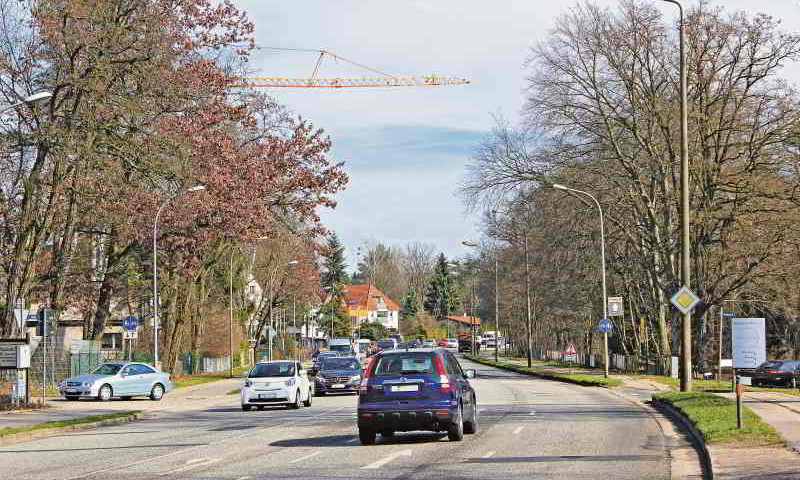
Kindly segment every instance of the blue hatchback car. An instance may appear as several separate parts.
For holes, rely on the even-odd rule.
[[[360,442],[365,445],[374,444],[378,433],[385,437],[393,436],[396,431],[447,431],[450,441],[460,441],[465,433],[475,433],[478,428],[478,413],[475,391],[468,381],[476,375],[474,370],[463,370],[453,354],[443,349],[394,350],[382,351],[372,357],[363,375],[359,392],[358,423]]]

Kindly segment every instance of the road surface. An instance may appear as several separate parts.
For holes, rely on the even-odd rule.
[[[474,380],[480,411],[480,432],[459,442],[448,442],[445,434],[421,433],[399,433],[372,446],[360,446],[355,425],[356,396],[315,397],[313,407],[294,410],[268,407],[265,411],[241,412],[237,396],[216,397],[215,404],[191,411],[161,410],[156,418],[119,426],[65,434],[0,448],[0,479],[122,479],[126,480],[173,479],[255,480],[264,479],[570,479],[670,479],[669,440],[650,413],[604,389],[583,387],[522,376],[461,360],[465,368],[477,368],[479,377]]]

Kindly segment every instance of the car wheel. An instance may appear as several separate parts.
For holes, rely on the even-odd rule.
[[[110,385],[105,384],[98,390],[98,399],[101,401],[110,401],[113,395],[113,391]]]
[[[265,407],[264,405],[258,405],[257,408],[259,411],[263,411]]]
[[[460,404],[456,416],[451,424],[448,428],[448,439],[451,441],[462,441],[464,434],[463,408]]]
[[[299,390],[297,390],[296,393],[295,397],[295,401],[292,403],[288,404],[288,407],[292,409],[299,409],[301,406],[301,399],[300,395],[301,395]]]
[[[125,401],[133,399],[132,398],[132,396],[124,396],[120,397],[122,399],[120,400],[125,400]]]
[[[66,400],[71,401],[75,401],[79,400],[80,397],[78,396],[70,395],[66,395],[65,398]]]
[[[312,404],[313,394],[311,390],[312,389],[309,389],[307,398],[303,403],[304,406],[307,407],[311,407]]]
[[[251,405],[241,405],[242,410],[246,412],[250,411],[252,407]]]
[[[159,382],[152,387],[150,395],[150,399],[154,401],[159,401],[163,398],[164,392],[164,387]]]
[[[359,439],[362,445],[371,445],[375,444],[376,440],[376,433],[375,431],[359,428]]]
[[[318,397],[325,396],[326,392],[324,391],[315,391],[314,394],[316,396],[320,396]]]
[[[388,438],[389,437],[393,437],[395,434],[395,432],[390,430],[386,431],[381,432],[381,436],[384,437]]]
[[[473,397],[473,414],[471,420],[464,423],[464,428],[463,426],[464,433],[469,434],[473,434],[477,433],[479,424],[478,419],[478,412],[476,403]]]

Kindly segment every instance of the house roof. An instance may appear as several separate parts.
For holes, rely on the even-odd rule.
[[[379,303],[381,296],[387,309],[399,311],[401,307],[387,295],[375,286],[367,284],[356,284],[344,286],[344,299],[348,307],[352,309],[365,309],[371,311],[378,310]]]
[[[468,326],[473,324],[472,321],[474,318],[474,325],[480,325],[482,320],[478,317],[464,316],[446,316],[447,319],[454,322],[463,324]]]

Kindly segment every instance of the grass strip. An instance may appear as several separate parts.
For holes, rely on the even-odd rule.
[[[713,392],[717,393],[730,392],[734,391],[730,380],[717,380],[693,379],[692,384],[693,391]],[[785,388],[777,387],[762,387],[746,386],[746,392],[765,392],[778,393],[795,396],[800,396],[800,389]],[[677,389],[679,386],[679,379],[669,377],[648,375],[631,375],[640,378],[645,378],[671,387]]]
[[[231,378],[227,370],[222,372],[207,373],[181,376],[179,377],[174,377],[172,381],[175,388],[180,388],[204,384]],[[240,376],[249,370],[250,367],[238,367],[233,370],[234,377]]]
[[[622,380],[613,378],[606,378],[602,375],[580,374],[555,373],[551,371],[534,367],[530,368],[516,364],[504,362],[496,362],[479,357],[467,355],[466,358],[479,363],[524,374],[532,375],[542,378],[567,382],[587,386],[612,387],[617,386],[622,384]]]
[[[762,421],[760,417],[747,407],[743,407],[743,429],[737,429],[736,412],[736,403],[732,400],[710,393],[697,391],[689,392],[670,391],[652,395],[654,400],[668,403],[685,415],[701,433],[708,444],[724,444],[740,447],[749,447],[782,444],[782,439],[773,427]]]
[[[66,420],[46,422],[37,424],[17,427],[8,427],[0,428],[0,437],[13,434],[44,429],[91,423],[107,420],[127,417],[141,412],[137,410],[114,413],[89,416]]]

